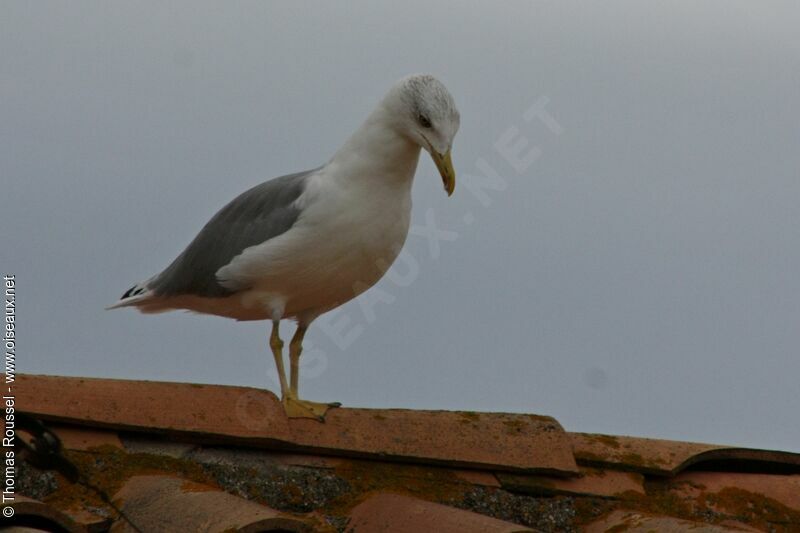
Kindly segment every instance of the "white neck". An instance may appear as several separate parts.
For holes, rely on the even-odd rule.
[[[345,178],[354,180],[358,176],[388,185],[410,187],[417,165],[420,153],[420,146],[399,133],[393,125],[389,112],[382,103],[373,111],[359,128],[334,155],[328,164],[332,170],[342,170]]]

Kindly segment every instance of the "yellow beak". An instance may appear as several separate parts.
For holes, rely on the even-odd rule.
[[[443,156],[434,150],[430,151],[433,160],[442,178],[445,190],[450,197],[455,189],[455,173],[452,165],[450,149]]]

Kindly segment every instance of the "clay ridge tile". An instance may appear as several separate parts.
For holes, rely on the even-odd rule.
[[[233,437],[289,440],[290,436],[287,420],[279,403],[272,393],[250,388],[162,382],[28,375],[17,375],[17,400],[25,411],[46,420],[59,421],[102,428],[140,430],[145,429],[149,432],[184,432],[211,435],[226,431]]]
[[[18,377],[18,402],[29,412],[44,419],[95,427],[178,435],[187,440],[343,456],[417,462],[482,469],[545,473],[564,476],[577,475],[570,437],[553,418],[533,415],[388,409],[384,410],[336,408],[330,411],[324,423],[306,419],[287,419],[277,398],[271,392],[241,387],[25,375]]]
[[[582,465],[631,471],[660,476],[673,476],[691,466],[699,468],[704,464],[729,462],[733,469],[740,468],[743,461],[756,469],[761,465],[765,468],[771,468],[776,464],[793,471],[800,469],[800,454],[784,452],[739,448],[710,444],[682,442],[656,439],[581,433],[570,433],[577,462]]]
[[[267,507],[210,487],[169,476],[152,475],[131,477],[114,496],[114,500],[138,529],[152,533],[171,533],[177,531],[204,531],[210,533],[220,533],[229,531],[250,532],[269,530],[280,530],[298,532],[312,531],[312,525],[307,521],[284,514]],[[113,531],[120,532],[135,531],[126,521],[118,520]]]
[[[328,412],[324,425],[308,419],[293,419],[289,421],[296,443],[307,449],[328,452],[334,451],[353,457],[377,457],[402,461],[472,468],[546,473],[551,475],[570,476],[578,473],[571,449],[571,442],[559,424],[552,418],[532,415],[391,409],[383,410],[338,408]]]

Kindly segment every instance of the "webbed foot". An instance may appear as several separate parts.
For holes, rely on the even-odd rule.
[[[328,403],[316,402],[294,398],[284,398],[282,402],[286,413],[289,418],[312,418],[324,423],[324,418],[328,410],[332,408],[340,407],[342,403],[336,402]]]

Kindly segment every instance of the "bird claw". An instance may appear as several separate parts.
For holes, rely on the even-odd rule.
[[[324,422],[324,418],[328,410],[332,408],[340,407],[342,403],[336,402],[328,403],[316,402],[292,398],[284,398],[282,402],[286,413],[289,418],[309,418]]]

